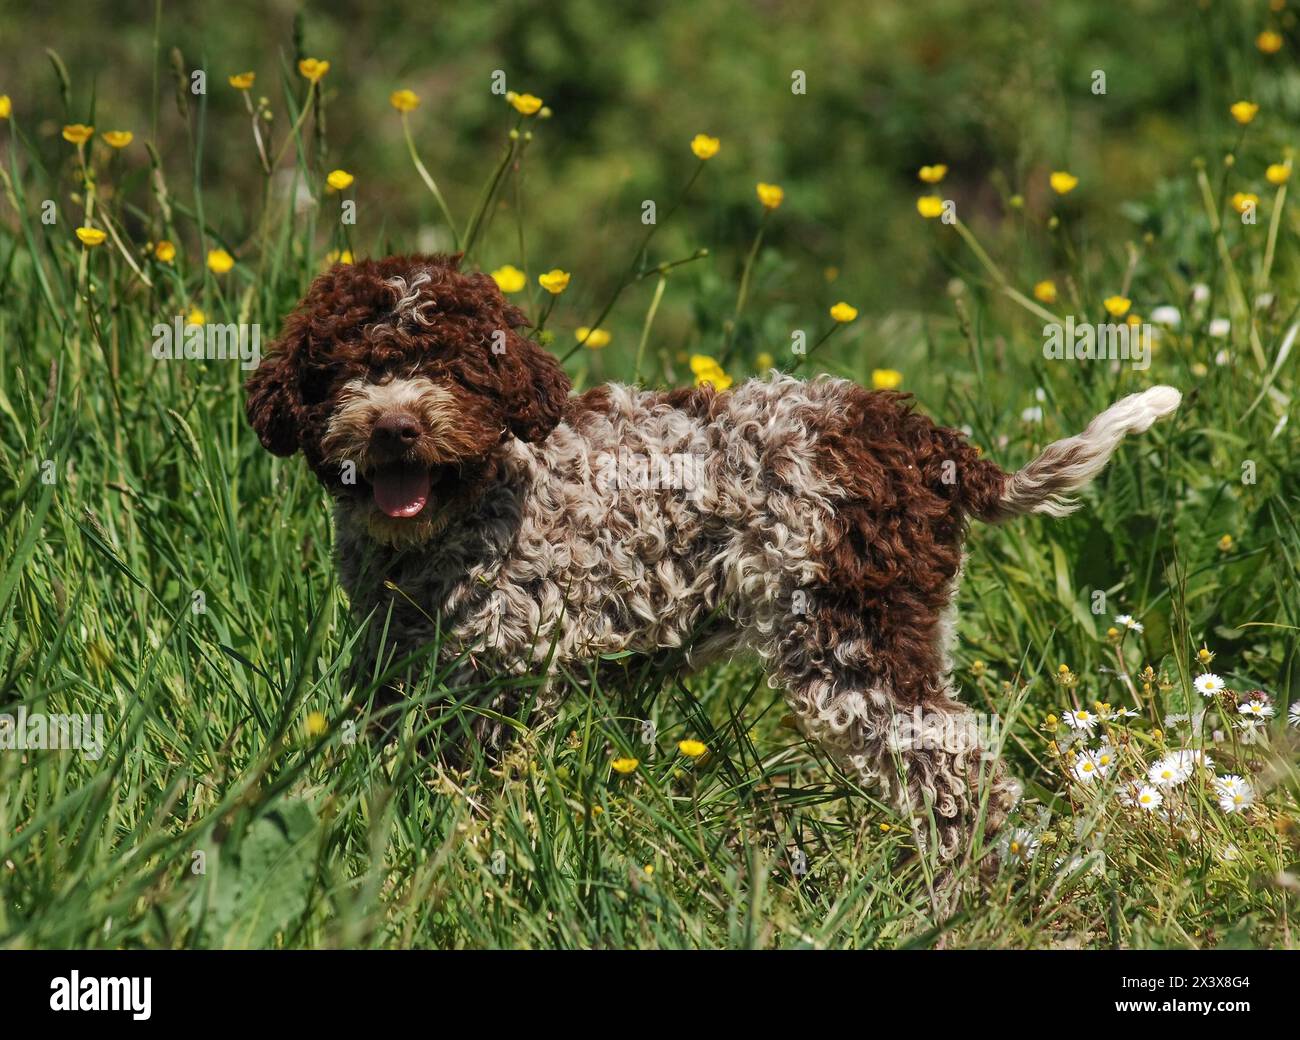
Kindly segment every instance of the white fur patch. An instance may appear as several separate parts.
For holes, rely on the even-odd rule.
[[[1181,401],[1181,392],[1170,386],[1157,386],[1126,397],[1095,417],[1081,434],[1052,443],[1036,458],[1009,478],[1000,501],[1002,510],[1010,516],[1033,512],[1056,516],[1067,515],[1079,506],[1065,494],[1086,485],[1104,468],[1110,457],[1126,435],[1144,432],[1158,419],[1173,412]]]

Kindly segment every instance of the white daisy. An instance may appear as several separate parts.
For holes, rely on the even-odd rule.
[[[1021,421],[1028,423],[1041,423],[1043,419],[1043,410],[1040,406],[1035,406],[1024,409],[1021,414]]]
[[[1218,858],[1223,862],[1235,862],[1241,858],[1241,854],[1239,848],[1233,843],[1226,843],[1217,852]]]
[[[1180,325],[1180,313],[1177,307],[1169,305],[1161,305],[1154,308],[1151,313],[1151,319],[1155,324],[1174,328]]]
[[[1214,786],[1222,810],[1227,813],[1242,812],[1253,804],[1255,797],[1253,789],[1249,782],[1237,775],[1230,775],[1216,780]]]
[[[1115,750],[1109,743],[1103,743],[1096,751],[1091,754],[1100,776],[1106,776],[1115,761]]]
[[[1208,285],[1204,283],[1195,283],[1192,287],[1192,298],[1195,303],[1202,303],[1208,301],[1211,295],[1211,291]]]
[[[1104,705],[1099,711],[1099,716],[1102,721],[1109,721],[1115,719],[1139,717],[1139,713],[1135,710],[1125,707],[1113,708],[1108,705]]]
[[[1130,614],[1122,614],[1115,617],[1116,624],[1121,625],[1132,631],[1141,633],[1145,630],[1143,624],[1137,621]]]
[[[1150,782],[1156,786],[1165,787],[1173,787],[1181,784],[1190,778],[1192,771],[1191,764],[1183,760],[1176,754],[1167,754],[1149,768],[1147,776]]]
[[[1273,707],[1261,700],[1256,699],[1239,705],[1238,710],[1241,715],[1259,719],[1272,717],[1275,713]]]
[[[1017,859],[1023,861],[1032,860],[1040,846],[1040,839],[1029,830],[1024,828],[1017,828],[1003,839],[1001,851],[1004,859]]]
[[[1196,677],[1193,681],[1194,688],[1205,697],[1210,697],[1225,689],[1226,683],[1217,674],[1207,673]]]
[[[1289,725],[1296,727],[1300,727],[1300,699],[1291,704],[1288,714],[1288,719]]]
[[[1215,318],[1210,321],[1207,332],[1212,338],[1225,338],[1230,334],[1231,326],[1229,319],[1219,318]]]
[[[1088,784],[1105,775],[1103,768],[1097,763],[1096,752],[1086,751],[1079,754],[1072,769],[1073,774],[1078,782],[1082,784]]]
[[[1253,746],[1267,743],[1267,732],[1262,722],[1253,718],[1238,719],[1237,727],[1239,734],[1238,738],[1243,745]]]
[[[1139,790],[1135,799],[1136,804],[1144,810],[1153,812],[1159,808],[1164,799],[1162,794],[1153,786],[1145,785]]]
[[[1214,785],[1217,794],[1219,790],[1232,792],[1249,785],[1247,781],[1239,775],[1233,774],[1229,774],[1222,777],[1215,778]]]
[[[1084,709],[1080,709],[1076,711],[1066,711],[1063,715],[1064,720],[1072,729],[1081,730],[1089,734],[1093,732],[1098,720],[1095,714]]]

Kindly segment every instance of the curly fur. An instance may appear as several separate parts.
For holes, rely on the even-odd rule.
[[[960,856],[976,824],[981,783],[989,789],[985,832],[995,830],[1018,791],[972,737],[938,745],[898,737],[897,717],[918,708],[939,720],[973,719],[956,699],[948,675],[947,647],[967,521],[1059,509],[1062,494],[1092,478],[1126,432],[1135,432],[1178,405],[1177,391],[1157,387],[1103,412],[1081,436],[1054,445],[1018,474],[1008,476],[961,437],[914,412],[906,394],[872,392],[826,375],[805,382],[776,372],[719,394],[708,388],[660,392],[610,383],[570,399],[568,381],[554,359],[516,331],[524,320],[484,275],[459,272],[455,257],[398,257],[337,267],[317,280],[249,386],[248,417],[268,450],[284,455],[300,449],[335,500],[340,575],[356,613],[387,619],[385,652],[400,660],[437,641],[453,681],[466,689],[501,674],[543,679],[534,708],[552,709],[565,684],[546,681],[562,669],[579,674],[605,654],[678,655],[687,667],[742,650],[758,653],[810,739],[863,784],[881,783],[901,808],[920,817],[929,806],[938,825],[935,848],[946,861]],[[433,473],[431,499],[416,517],[395,519],[376,508],[367,474],[394,454],[392,446],[375,448],[377,423],[396,412],[418,425],[400,460]],[[609,459],[621,455],[692,459],[693,480],[680,488],[603,478]],[[360,474],[352,485],[339,478],[349,462]],[[515,710],[497,694],[496,711]]]

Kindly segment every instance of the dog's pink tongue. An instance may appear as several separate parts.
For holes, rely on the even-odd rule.
[[[430,495],[430,481],[427,468],[415,466],[401,466],[381,470],[375,474],[372,483],[375,502],[382,511],[391,517],[404,518],[415,516],[424,509]]]

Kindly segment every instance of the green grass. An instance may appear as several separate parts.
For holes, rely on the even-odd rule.
[[[914,216],[915,184],[897,185],[894,200],[954,279],[928,312],[876,311],[841,329],[804,366],[870,382],[873,367],[897,367],[929,415],[960,425],[1009,469],[1126,393],[1158,381],[1182,387],[1186,402],[1172,420],[1125,444],[1072,519],[974,528],[963,590],[956,678],[968,703],[1001,717],[1004,757],[1028,789],[1022,825],[1039,845],[1031,862],[1006,853],[988,891],[970,886],[950,918],[935,919],[927,884],[933,866],[912,852],[906,821],[834,772],[782,720],[784,707],[753,661],[739,660],[680,681],[647,673],[624,695],[575,689],[556,719],[528,721],[505,760],[450,774],[422,756],[423,704],[459,696],[429,675],[387,746],[349,734],[353,710],[371,695],[345,679],[360,630],[334,580],[328,502],[299,459],[272,459],[245,425],[237,364],[153,361],[151,326],[197,306],[213,321],[260,321],[267,339],[334,247],[374,253],[415,243],[379,223],[348,229],[290,211],[275,191],[240,209],[205,207],[206,103],[191,100],[183,134],[164,143],[155,179],[138,149],[112,160],[95,144],[96,226],[107,211],[141,273],[109,242],[85,252],[71,234],[86,207],[73,145],[36,143],[26,112],[0,124],[5,201],[0,242],[0,712],[103,713],[108,739],[101,759],[59,751],[0,751],[0,942],[8,946],[855,947],[882,946],[1296,946],[1291,920],[1300,908],[1300,779],[1286,707],[1300,698],[1300,437],[1295,420],[1296,219],[1259,171],[1276,158],[1220,120],[1237,163],[1159,183],[1135,207],[1135,242],[1091,240],[1087,213],[1048,199],[968,221],[998,270],[988,271],[952,229]],[[721,358],[736,379],[754,372],[763,350],[787,362],[791,327],[825,332],[827,304],[784,293],[794,256],[754,242],[760,213],[715,203],[730,168],[705,167],[671,233],[694,247],[614,255],[608,269],[638,273],[613,308],[614,344],[568,360],[577,384],[633,375],[643,329],[646,382],[687,383],[687,345]],[[1212,750],[1219,772],[1249,776],[1260,798],[1250,812],[1225,814],[1200,777],[1178,788],[1179,826],[1071,785],[1048,743],[1065,732],[1045,716],[1099,700],[1137,707],[1140,717],[1112,727],[1118,775],[1135,776],[1163,750],[1187,745],[1187,726],[1163,721],[1204,703],[1190,687],[1202,645],[1233,691],[1268,690],[1276,710],[1266,745],[1241,745],[1226,701],[1209,719],[1228,736]],[[1149,372],[1042,359],[1041,322],[1002,290],[1025,291],[1055,271],[1060,311],[1100,319],[1100,299],[1122,289],[1143,315],[1162,302],[1182,308],[1182,330],[1165,336]],[[535,200],[497,208],[471,261],[487,268],[548,253],[526,237]],[[622,283],[587,289],[581,269],[546,321],[561,355]],[[281,166],[326,206],[327,140],[310,115]],[[277,136],[310,101],[286,56],[276,107]],[[1239,189],[1261,193],[1261,224],[1233,221],[1225,199]],[[93,100],[78,107],[52,87],[46,119],[94,122]],[[569,130],[562,113],[528,126],[562,150]],[[223,244],[240,260],[226,276],[205,270],[203,253]],[[655,315],[656,264],[691,258],[666,277],[666,319]],[[173,266],[149,257],[143,244],[167,236],[181,247]],[[1122,611],[1146,626],[1117,644],[1106,630]],[[506,171],[497,199],[525,198],[529,183]],[[704,741],[708,755],[692,762],[676,750],[682,738]],[[448,200],[466,229],[477,193]],[[40,223],[42,199],[59,199],[59,224]],[[1208,321],[1231,316],[1230,336],[1211,338]],[[629,777],[610,771],[618,756],[641,760]],[[536,317],[546,304],[533,279],[526,306]],[[220,143],[255,164],[251,140]],[[522,122],[502,104],[498,137]],[[1192,305],[1192,282],[1206,283],[1212,298]],[[1243,301],[1267,290],[1274,302],[1256,310]],[[489,184],[501,152],[480,161]],[[1064,662],[1079,685],[1057,682]]]

